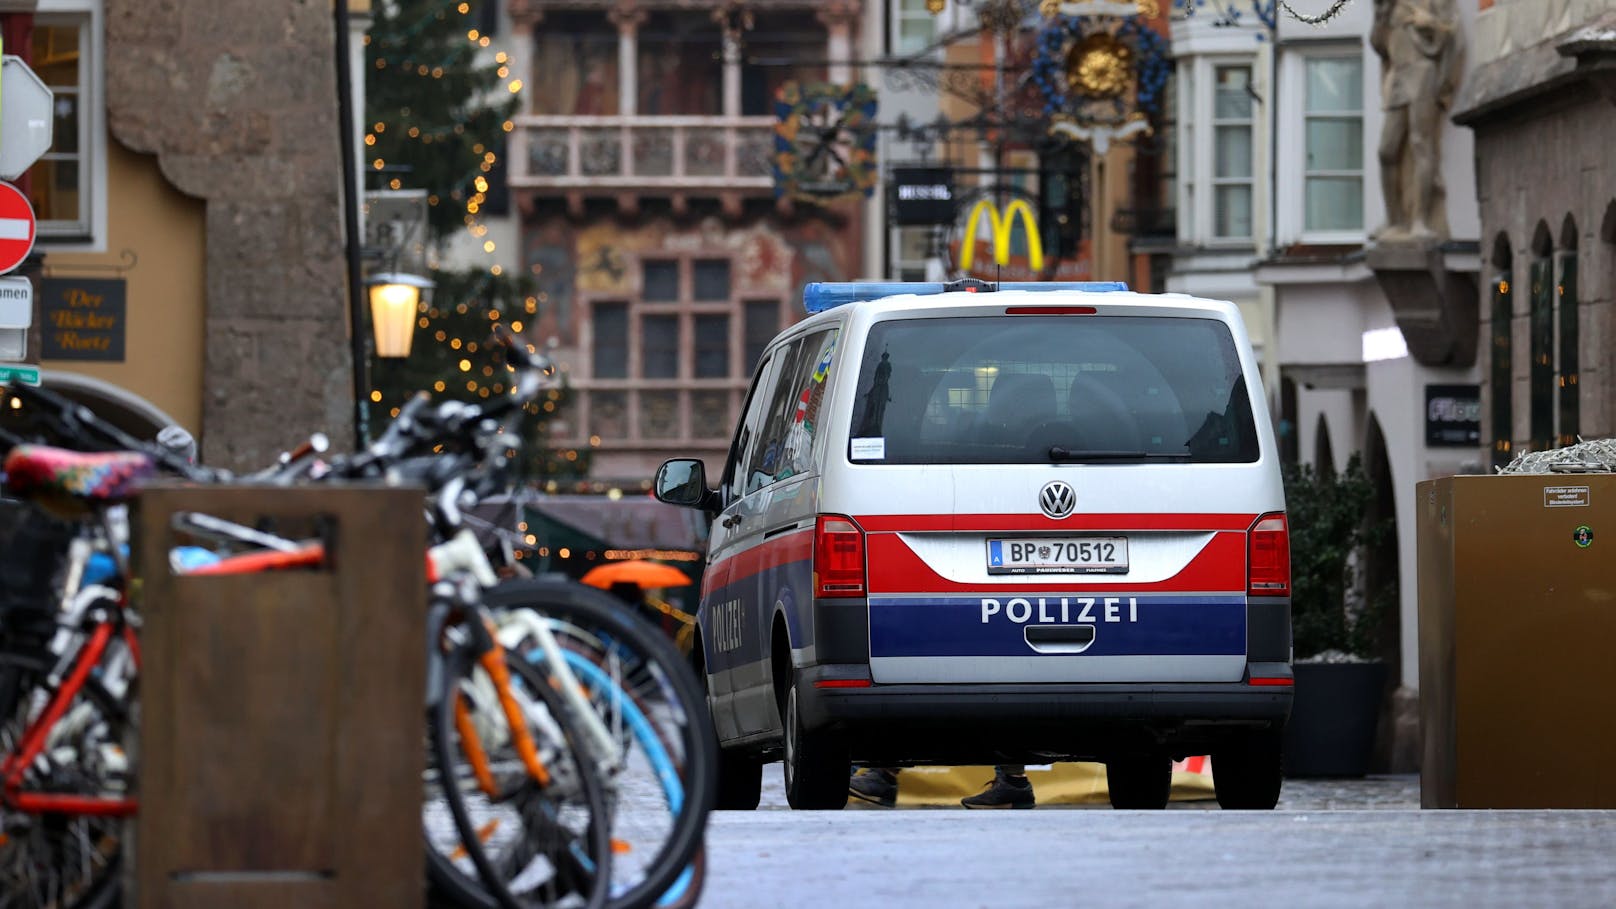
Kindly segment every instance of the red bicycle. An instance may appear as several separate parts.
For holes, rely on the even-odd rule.
[[[137,801],[129,792],[127,745],[134,726],[131,710],[141,654],[123,590],[94,584],[77,589],[69,588],[45,647],[6,647],[0,658],[15,692],[0,719],[0,881],[0,906],[99,907],[117,899],[123,840],[122,820],[137,812]],[[153,458],[134,452],[86,454],[39,446],[16,446],[5,460],[8,492],[51,511],[81,519],[113,540],[120,536],[121,508],[140,480],[156,472]],[[68,578],[82,578],[87,549],[74,547]]]

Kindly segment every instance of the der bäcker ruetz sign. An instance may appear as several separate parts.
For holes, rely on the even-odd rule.
[[[1479,385],[1426,385],[1426,444],[1430,446],[1472,447],[1480,444],[1481,416],[1481,398]]]
[[[125,356],[126,312],[126,285],[123,279],[47,278],[41,281],[42,341],[42,359],[123,361]]]
[[[951,224],[955,219],[958,207],[955,194],[953,170],[946,168],[923,167],[894,167],[892,171],[891,210],[893,223],[904,226]]]

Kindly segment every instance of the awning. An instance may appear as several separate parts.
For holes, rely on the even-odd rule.
[[[603,496],[579,495],[539,495],[528,500],[527,509],[598,540],[607,548],[606,558],[673,558],[651,554],[659,552],[705,554],[709,527],[706,516],[697,510],[669,505],[648,496],[625,496],[616,500]]]
[[[692,562],[705,556],[709,526],[706,516],[697,510],[668,505],[648,496],[634,495],[615,499],[597,495],[520,494],[509,497],[492,497],[472,509],[475,516],[514,536],[535,535],[537,546],[576,545],[580,537],[605,560],[630,559],[657,559]],[[545,541],[557,531],[575,539]]]

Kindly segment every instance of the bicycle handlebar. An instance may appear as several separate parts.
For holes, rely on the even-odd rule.
[[[66,397],[39,387],[25,385],[13,379],[5,387],[15,397],[41,406],[41,411],[57,431],[91,448],[99,450],[123,450],[141,453],[151,458],[161,470],[197,482],[219,482],[230,478],[231,474],[193,464],[159,444],[138,439],[97,416],[89,408]]]
[[[332,462],[332,473],[347,477],[371,476],[392,469],[413,455],[470,451],[486,459],[497,450],[515,447],[506,441],[494,442],[504,427],[500,422],[537,398],[555,372],[553,364],[531,344],[522,341],[501,325],[495,328],[495,344],[505,351],[507,362],[517,374],[510,393],[484,405],[448,400],[433,406],[424,391],[408,399],[387,429],[364,452]]]

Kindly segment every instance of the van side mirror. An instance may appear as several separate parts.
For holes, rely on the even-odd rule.
[[[655,483],[655,492],[657,499],[665,503],[685,507],[713,510],[710,505],[716,503],[717,493],[707,487],[704,462],[698,459],[671,459],[662,464],[657,473]]]

